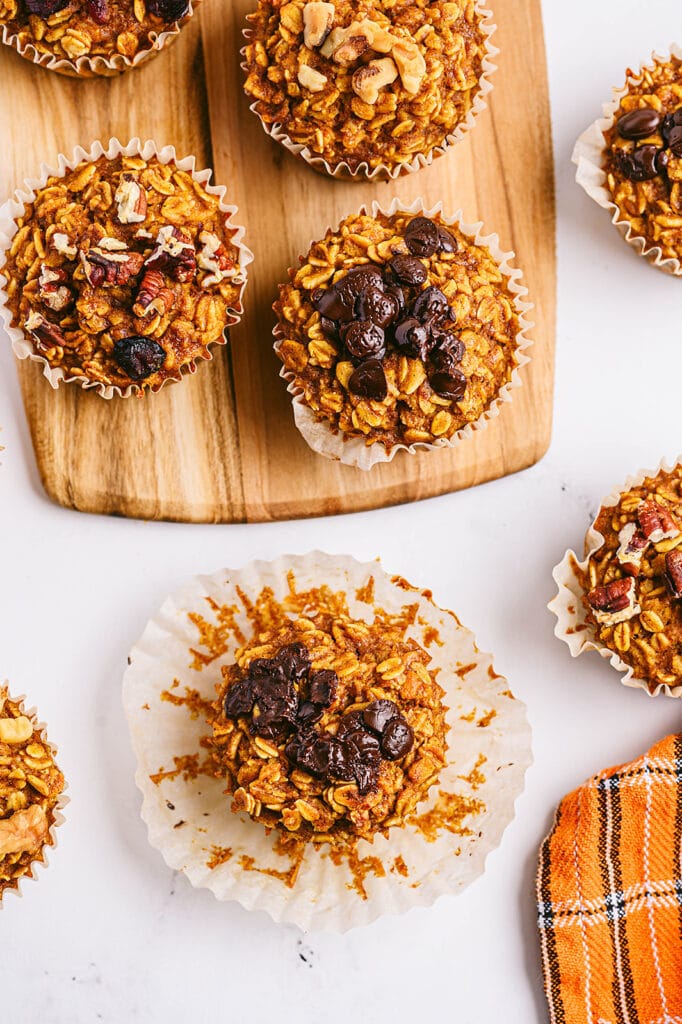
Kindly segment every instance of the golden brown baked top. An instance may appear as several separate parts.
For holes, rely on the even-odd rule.
[[[480,86],[485,49],[482,17],[474,0],[408,0],[336,0],[332,3],[272,0],[259,0],[258,8],[249,18],[252,36],[245,50],[246,92],[256,103],[256,110],[267,126],[278,124],[293,143],[304,145],[333,167],[344,161],[353,172],[365,161],[371,169],[383,164],[389,168],[412,161],[417,154],[430,154],[465,120]]]
[[[256,820],[299,838],[342,842],[353,836],[367,837],[402,823],[427,793],[445,763],[447,729],[441,689],[428,669],[430,657],[421,646],[405,637],[407,621],[377,613],[372,624],[351,619],[344,611],[325,609],[324,587],[307,614],[285,624],[268,625],[239,650],[236,664],[223,669],[223,679],[210,718],[216,777],[224,777],[233,796],[233,810],[247,812]]]
[[[599,640],[618,655],[652,690],[662,684],[679,685],[682,680],[682,496],[682,466],[669,473],[661,470],[655,477],[647,477],[641,485],[622,494],[617,505],[602,507],[594,525],[605,541],[590,558],[587,571],[577,570],[585,592],[584,599],[588,620],[594,627]]]
[[[28,717],[19,703],[10,699],[6,687],[0,687],[0,900],[5,889],[17,887],[22,876],[31,876],[33,863],[43,861],[44,847],[54,842],[48,831],[54,822],[56,805],[64,786],[63,776],[55,763],[49,746],[33,718]]]
[[[403,213],[379,214],[375,218],[365,214],[349,217],[312,246],[299,269],[290,271],[290,282],[281,286],[275,307],[283,340],[277,351],[309,408],[343,435],[364,437],[367,444],[381,442],[386,448],[449,437],[481,416],[512,376],[520,326],[508,282],[486,245],[476,245],[456,227],[446,227],[440,215],[430,218]]]
[[[131,59],[140,51],[151,48],[159,35],[188,13],[189,0],[0,0],[0,26],[6,26],[10,36],[17,36],[21,45],[32,44],[38,52],[74,61],[82,57],[121,55]]]
[[[605,133],[605,165],[608,186],[621,217],[631,223],[634,234],[646,238],[647,248],[659,246],[665,258],[682,258],[682,62],[672,55],[668,61],[656,60],[652,68],[644,68],[633,80],[633,72],[628,72],[627,91],[620,101],[613,126]]]
[[[174,164],[122,155],[111,161],[104,157],[80,164],[63,177],[51,177],[21,217],[2,272],[9,282],[6,288],[14,325],[21,328],[50,366],[63,369],[67,379],[83,379],[124,389],[130,385],[157,390],[166,379],[179,379],[181,369],[207,354],[208,346],[223,339],[224,328],[238,320],[243,273],[239,263],[239,252],[218,199]]]

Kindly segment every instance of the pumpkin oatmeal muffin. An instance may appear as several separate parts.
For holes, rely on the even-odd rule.
[[[488,43],[490,14],[474,0],[415,0],[374,0],[321,2],[260,0],[256,11],[250,16],[244,52],[245,88],[266,130],[321,170],[394,176],[428,162],[473,124],[473,116],[483,105],[479,97],[491,88],[483,76],[494,68],[486,58],[495,52]]]
[[[50,830],[60,822],[58,811],[65,780],[54,760],[54,753],[47,741],[42,726],[37,723],[34,716],[26,713],[21,702],[12,700],[6,686],[0,686],[0,902],[6,889],[17,889],[23,876],[32,877],[33,865],[44,861],[45,848],[55,843]]]
[[[523,325],[510,281],[486,244],[478,244],[458,226],[447,226],[441,215],[424,216],[402,211],[390,214],[378,211],[374,217],[364,212],[348,218],[313,245],[297,270],[291,270],[289,282],[281,286],[274,308],[278,318],[276,349],[297,404],[302,403],[320,423],[345,440],[361,438],[364,446],[380,445],[389,453],[396,447],[449,441],[464,427],[480,419],[512,378]]]
[[[307,617],[261,632],[237,652],[237,663],[223,668],[223,678],[210,720],[217,776],[226,778],[234,811],[246,811],[253,819],[308,840],[332,841],[353,835],[367,838],[394,825],[401,825],[426,794],[446,762],[446,727],[443,691],[427,668],[431,658],[416,642],[402,639],[403,630],[380,621],[370,625],[341,613],[338,617],[312,610]]]
[[[181,168],[177,160],[121,154],[81,162],[63,174],[51,176],[24,207],[0,269],[7,281],[5,288],[12,327],[23,331],[25,353],[43,362],[54,386],[62,379],[97,388],[103,396],[157,390],[168,380],[179,380],[183,371],[194,371],[197,358],[210,358],[209,346],[226,342],[225,329],[239,320],[248,251],[239,246],[241,231],[230,223],[231,209],[222,203],[220,190],[204,185],[206,177]]]
[[[177,35],[181,27],[191,16],[199,1],[181,0],[0,0],[0,25],[3,41],[14,47],[23,56],[43,66],[69,75],[111,74],[137,64],[157,52]]]

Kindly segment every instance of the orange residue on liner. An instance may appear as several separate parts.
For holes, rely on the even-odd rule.
[[[150,705],[147,703],[146,703],[141,706],[141,709],[146,710],[150,710]]]
[[[461,721],[470,722],[474,721],[478,708],[474,707],[471,712],[459,716]]]
[[[175,706],[180,706],[187,707],[193,720],[199,717],[200,714],[207,715],[211,708],[211,702],[201,697],[199,691],[185,686],[185,696],[179,696],[170,692],[170,690],[163,690],[160,695],[160,700],[169,702]],[[175,680],[172,687],[173,688],[180,684]]]
[[[464,820],[471,815],[483,812],[486,808],[483,802],[475,798],[462,796],[461,794],[439,791],[438,798],[433,808],[423,814],[411,816],[408,823],[415,826],[423,835],[428,842],[434,842],[438,837],[438,832],[443,829],[453,834],[464,836],[473,835],[472,830],[463,824]]]
[[[378,878],[385,877],[386,873],[384,866],[378,857],[371,855],[360,857],[357,851],[357,840],[349,840],[348,844],[342,847],[330,848],[329,855],[334,864],[339,865],[345,862],[349,867],[352,877],[352,882],[347,884],[347,888],[358,893],[364,901],[368,898],[365,881],[370,874]]]
[[[424,646],[428,647],[435,643],[437,645],[441,647],[443,646],[444,642],[441,638],[438,629],[428,623],[428,621],[422,617],[418,617],[419,624],[424,627],[422,635]]]
[[[398,855],[394,860],[391,869],[391,871],[399,874],[404,877],[408,877],[409,872],[406,864],[402,856]]]
[[[479,719],[476,723],[478,728],[484,728],[488,726],[493,719],[497,716],[497,712],[495,709],[491,709]]]
[[[356,589],[355,596],[357,601],[368,604],[373,604],[375,597],[375,580],[373,576],[370,576],[365,585]]]
[[[149,775],[150,780],[157,785],[166,780],[173,780],[182,775],[183,781],[192,781],[201,775],[214,777],[213,761],[210,757],[200,763],[200,755],[196,753],[172,757],[176,768],[167,770],[160,766],[159,772]]]
[[[233,850],[229,847],[222,847],[218,845],[212,845],[210,849],[210,854],[209,858],[206,862],[206,866],[211,870],[225,863],[231,859],[233,855]]]
[[[200,671],[227,651],[230,638],[234,637],[240,642],[244,643],[244,638],[236,622],[237,607],[232,605],[220,605],[211,598],[205,598],[215,615],[217,623],[207,621],[204,617],[194,612],[189,612],[188,617],[198,630],[199,634],[198,647],[206,649],[201,651],[194,647],[190,648],[191,659],[190,668]]]
[[[459,775],[458,777],[469,783],[472,789],[476,790],[486,782],[486,777],[479,769],[487,760],[486,756],[480,753],[474,767],[468,775]]]
[[[295,840],[287,840],[283,837],[277,837],[273,849],[278,855],[288,857],[290,861],[290,867],[287,871],[260,867],[256,865],[255,858],[249,855],[243,854],[239,857],[239,865],[245,871],[255,871],[281,881],[288,888],[292,888],[295,884],[305,853],[306,844]]]
[[[477,666],[476,663],[471,663],[461,666],[455,670],[455,674],[461,678],[459,679],[464,679],[471,671],[475,670]]]

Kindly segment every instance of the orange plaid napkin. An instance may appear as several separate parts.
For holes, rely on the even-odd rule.
[[[544,980],[552,1024],[682,1024],[682,734],[666,737],[637,761],[601,772],[560,802],[552,832],[541,845],[537,881],[538,909]]]

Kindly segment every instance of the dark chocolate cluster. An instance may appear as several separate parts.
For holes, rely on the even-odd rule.
[[[620,118],[617,123],[617,129],[621,137],[635,142],[635,148],[628,152],[618,151],[615,156],[617,167],[626,178],[636,182],[648,180],[665,175],[670,153],[677,157],[682,157],[682,107],[671,113],[663,115],[648,106],[631,111]],[[640,140],[647,139],[656,134],[660,135],[662,144],[636,145]]]
[[[254,659],[249,665],[246,675],[228,688],[224,701],[224,713],[228,718],[248,717],[252,734],[277,742],[286,740],[285,755],[290,762],[310,774],[329,780],[354,781],[362,795],[376,788],[382,759],[397,760],[408,754],[414,744],[414,733],[395,704],[389,700],[376,700],[361,711],[352,711],[343,716],[335,735],[313,728],[337,696],[338,678],[335,672],[328,670],[312,670],[309,653],[302,643],[294,643],[282,647],[272,659]]]
[[[189,7],[189,0],[145,0],[148,14],[169,23],[177,20],[185,15]],[[47,18],[68,6],[71,0],[25,0],[26,8],[29,14]],[[109,9],[107,0],[85,0],[83,6],[84,14],[103,26],[109,19]]]
[[[348,384],[349,391],[359,397],[381,401],[387,396],[387,382],[381,361],[391,348],[424,362],[432,389],[441,396],[456,401],[463,397],[466,389],[466,379],[459,365],[464,354],[464,345],[448,326],[455,321],[455,315],[442,291],[434,286],[423,288],[429,275],[422,260],[439,252],[452,253],[457,251],[457,242],[445,228],[424,217],[415,217],[406,227],[404,237],[410,255],[396,255],[384,266],[365,264],[353,267],[330,287],[312,292],[313,305],[320,314],[322,332],[340,348],[341,357],[351,360],[355,367]]]

